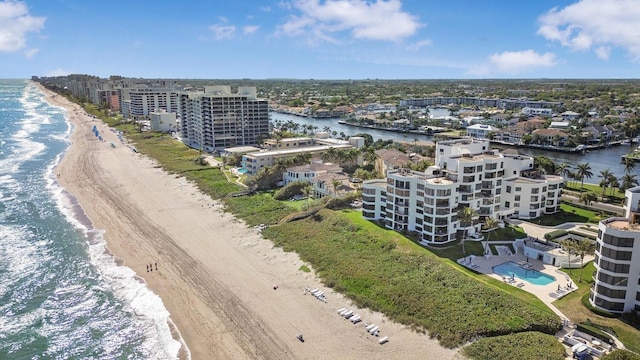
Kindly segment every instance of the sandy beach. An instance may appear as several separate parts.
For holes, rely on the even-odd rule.
[[[301,261],[296,254],[284,252],[241,221],[222,211],[222,205],[203,194],[183,178],[166,173],[151,160],[127,147],[107,125],[86,115],[80,107],[42,88],[50,103],[67,108],[69,121],[74,124],[71,147],[56,170],[60,184],[76,197],[95,228],[104,230],[109,249],[119,262],[135,271],[163,301],[189,350],[180,352],[183,358],[213,359],[458,359],[457,350],[446,349],[425,335],[415,333],[407,327],[388,320],[381,314],[354,307],[351,302],[323,285],[313,274],[300,271]],[[347,307],[361,315],[363,321],[355,325],[338,315],[336,309]],[[323,289],[328,302],[320,301],[304,291],[305,287]],[[374,323],[380,327],[380,337],[374,337],[366,332],[364,323]],[[90,130],[95,124],[105,141],[99,141]],[[148,273],[146,265],[157,262],[158,269]],[[389,343],[379,345],[378,338],[388,335]],[[295,336],[301,332],[306,342],[300,342]]]

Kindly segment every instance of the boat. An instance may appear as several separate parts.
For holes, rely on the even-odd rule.
[[[620,142],[622,143],[619,144],[629,146],[631,145],[631,140],[627,139],[624,140]]]

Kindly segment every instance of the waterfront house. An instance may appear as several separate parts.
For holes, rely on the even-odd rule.
[[[561,130],[550,128],[546,129],[538,129],[533,131],[532,134],[534,141],[538,140],[537,143],[541,145],[547,145],[564,147],[569,138],[569,135]]]
[[[528,132],[529,133],[537,129],[545,128],[545,126],[546,120],[538,117],[534,117],[534,118],[515,124],[514,127]]]
[[[548,128],[552,128],[556,129],[565,130],[570,128],[570,122],[568,121],[552,121],[549,126]]]
[[[499,129],[490,125],[480,124],[475,124],[467,127],[466,132],[467,136],[474,138],[483,139],[488,138],[489,133],[495,132],[499,131]]]
[[[396,149],[381,149],[374,152],[377,157],[375,164],[375,169],[376,173],[383,177],[387,175],[388,170],[396,169],[408,166],[408,165],[413,163],[413,160],[406,154]]]
[[[572,111],[566,111],[560,114],[560,115],[564,121],[567,121],[576,120],[580,118],[580,114]]]
[[[295,181],[305,181],[311,183],[320,175],[331,173],[342,173],[343,169],[339,166],[331,163],[323,163],[320,161],[312,161],[311,163],[303,165],[290,167],[283,173],[283,184],[286,185]]]
[[[536,116],[545,117],[551,117],[553,114],[553,110],[550,108],[540,108],[524,107],[521,112],[526,115],[530,117]]]
[[[512,144],[520,144],[522,140],[523,136],[530,133],[526,130],[515,127],[510,127],[510,128],[498,132],[494,138],[494,140],[500,141]]]
[[[516,124],[519,120],[518,117],[515,117],[510,114],[502,113],[499,113],[491,115],[489,119],[491,123],[495,124],[509,126],[507,125],[512,125]]]
[[[318,199],[324,197],[330,197],[334,198],[357,190],[351,186],[350,180],[348,174],[341,172],[328,172],[316,176],[311,182],[313,190],[314,198]]]

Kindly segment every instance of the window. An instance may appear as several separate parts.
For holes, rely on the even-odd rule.
[[[518,208],[519,206],[520,208],[520,203],[514,203],[514,207]]]
[[[521,199],[520,195],[515,195],[514,201],[515,200],[516,201],[520,201]]]
[[[510,202],[505,202],[505,208],[508,208],[506,209],[510,208]]]
[[[628,283],[628,278],[626,277],[618,277],[609,275],[602,272],[599,272],[598,276],[598,280],[610,285],[615,286],[626,286]]]
[[[611,289],[602,285],[598,285],[597,287],[597,291],[596,292],[600,295],[605,296],[610,298],[623,299],[625,298],[626,294],[626,290],[617,290]]]
[[[618,264],[602,259],[600,259],[600,268],[611,272],[624,274],[628,274],[629,272],[629,265],[627,264]]]
[[[595,305],[612,311],[623,311],[624,309],[624,303],[613,302],[605,300],[597,296],[594,300]]]
[[[601,249],[600,254],[604,257],[605,257],[617,260],[631,260],[632,255],[632,251],[618,251],[605,246],[604,245]]]
[[[515,187],[515,192],[520,192],[521,191],[521,187]]]
[[[511,193],[511,186],[507,185],[506,188],[506,193]]]
[[[633,247],[634,242],[634,238],[621,238],[613,236],[608,234],[604,234],[604,236],[602,239],[605,244],[607,244],[620,247]]]

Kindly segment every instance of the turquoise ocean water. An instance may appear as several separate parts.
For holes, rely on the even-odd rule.
[[[101,230],[93,228],[73,197],[57,184],[54,168],[70,144],[71,125],[66,121],[64,109],[50,106],[34,84],[24,80],[0,80],[0,359],[176,359],[181,343],[173,338],[168,324],[169,316],[159,297],[148,290],[131,269],[116,265],[114,258],[106,252]]]

